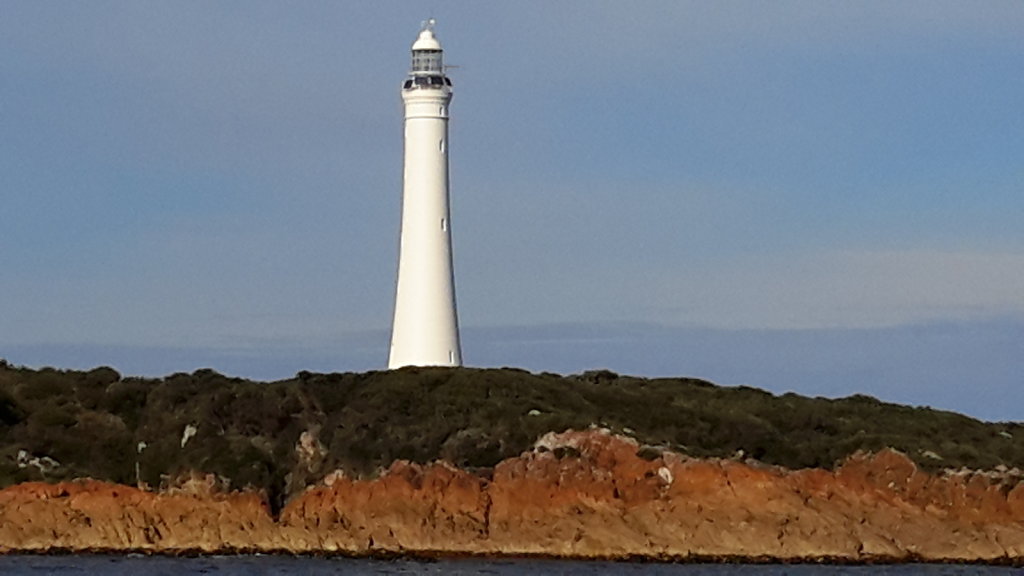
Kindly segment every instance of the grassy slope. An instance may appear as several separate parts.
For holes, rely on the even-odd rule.
[[[226,377],[208,369],[156,379],[123,378],[109,367],[83,372],[13,367],[0,361],[0,487],[32,479],[53,480],[85,476],[135,484],[137,477],[155,487],[188,469],[217,473],[235,486],[265,488],[278,505],[289,494],[339,467],[354,475],[370,475],[396,458],[424,462],[442,458],[464,467],[485,468],[525,450],[544,432],[599,425],[634,436],[651,451],[667,448],[697,456],[734,456],[740,449],[748,457],[793,468],[816,466],[830,467],[855,450],[895,446],[928,468],[1024,466],[1024,424],[988,424],[954,413],[889,404],[863,396],[834,400],[793,395],[776,396],[750,387],[728,388],[693,379],[640,379],[601,371],[566,377],[507,369],[470,369],[414,368],[391,372],[328,374],[300,373],[292,379],[264,384]],[[326,453],[313,467],[297,467],[295,446],[303,430],[315,433]],[[33,457],[50,456],[61,466],[45,473],[18,465],[17,454],[23,450]],[[195,425],[198,433],[182,448],[182,433],[187,425]]]

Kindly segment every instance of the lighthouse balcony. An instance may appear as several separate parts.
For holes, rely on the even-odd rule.
[[[417,75],[406,80],[403,85],[403,89],[407,90],[418,89],[424,89],[439,88],[445,86],[451,87],[452,85],[450,78],[442,76],[423,76]]]

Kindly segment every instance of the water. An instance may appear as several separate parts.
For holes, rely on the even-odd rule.
[[[254,576],[289,575],[316,576],[419,575],[424,574],[505,576],[533,574],[578,576],[623,574],[671,576],[919,576],[974,575],[988,576],[1024,574],[1019,568],[926,564],[864,566],[697,564],[656,564],[517,559],[451,559],[435,561],[301,558],[278,556],[222,556],[191,558],[128,556],[0,556],[0,576],[84,575],[111,576],[145,575],[150,576]]]

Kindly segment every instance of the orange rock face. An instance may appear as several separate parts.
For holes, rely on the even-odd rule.
[[[666,452],[651,460],[638,456],[639,446],[629,439],[593,430],[545,435],[534,450],[499,464],[488,479],[441,463],[424,465],[396,462],[377,480],[351,480],[338,473],[294,498],[275,519],[258,493],[216,493],[211,483],[195,482],[189,489],[158,493],[88,480],[54,485],[23,484],[0,491],[0,552],[51,550],[226,551],[382,553],[537,554],[583,558],[641,556],[660,558],[741,557],[799,560],[832,558],[853,561],[888,559],[998,561],[1024,558],[1024,490],[1010,474],[965,473],[935,476],[922,472],[906,457],[894,451],[852,457],[835,472],[817,469],[793,471],[728,460],[697,460]]]

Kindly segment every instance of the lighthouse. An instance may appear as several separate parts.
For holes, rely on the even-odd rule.
[[[448,136],[449,106],[452,96],[452,83],[445,73],[442,48],[434,33],[434,19],[424,24],[411,49],[412,62],[410,71],[402,86],[401,94],[404,105],[404,169],[398,275],[388,367],[392,369],[408,366],[458,366],[462,364],[454,285],[449,200],[449,147]]]

